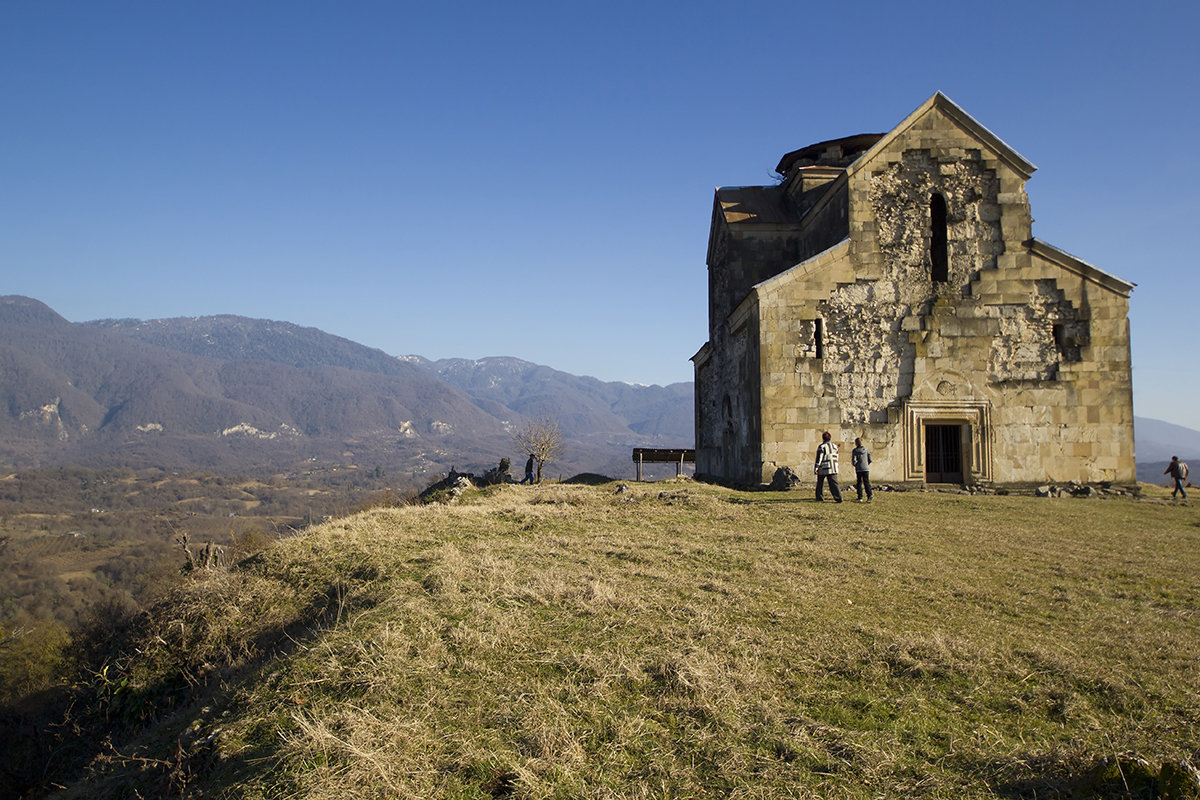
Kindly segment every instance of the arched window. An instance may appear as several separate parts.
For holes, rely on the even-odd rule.
[[[930,202],[930,211],[931,229],[930,246],[931,278],[934,283],[943,283],[948,281],[948,252],[947,209],[944,197],[939,193],[933,193]]]

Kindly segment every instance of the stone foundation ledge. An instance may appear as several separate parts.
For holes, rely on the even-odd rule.
[[[1053,498],[1062,497],[1130,497],[1139,498],[1143,496],[1142,488],[1135,484],[1121,484],[1105,481],[1090,483],[1077,481],[1042,483],[1030,482],[1002,484],[930,484],[915,481],[879,482],[872,480],[873,492],[936,492],[969,495],[1021,495]],[[815,483],[813,476],[799,477],[788,468],[780,468],[776,474],[776,479],[771,483],[746,484],[701,473],[694,475],[693,480],[742,491],[814,491]],[[854,491],[854,477],[841,474],[838,478],[843,490]]]
[[[1106,481],[1090,483],[1078,481],[1063,482],[955,485],[951,484],[929,484],[918,482],[904,482],[876,485],[876,491],[919,491],[977,495],[1030,495],[1040,497],[1142,497],[1142,488],[1134,484],[1117,484]]]

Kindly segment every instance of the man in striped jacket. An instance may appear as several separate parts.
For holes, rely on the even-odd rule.
[[[830,493],[837,503],[841,503],[842,499],[837,479],[838,469],[838,448],[832,441],[830,432],[823,432],[822,437],[822,443],[817,450],[814,471],[817,476],[816,491],[816,501],[823,502],[823,483],[827,478],[829,486]]]

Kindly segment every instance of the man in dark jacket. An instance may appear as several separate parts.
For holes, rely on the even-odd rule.
[[[861,438],[856,438],[851,460],[856,473],[856,487],[858,503],[864,502],[864,487],[866,495],[866,502],[872,502],[872,489],[869,477],[869,466],[872,460],[869,451],[862,443]]]
[[[1181,494],[1184,501],[1187,497],[1184,487],[1188,477],[1189,472],[1187,464],[1179,460],[1178,456],[1173,456],[1171,461],[1164,473],[1166,475],[1170,475],[1174,480],[1174,489],[1172,493],[1173,500],[1177,493]]]
[[[522,485],[527,483],[531,485],[534,483],[534,473],[535,455],[531,453],[527,461],[525,468],[525,476],[520,483]]]

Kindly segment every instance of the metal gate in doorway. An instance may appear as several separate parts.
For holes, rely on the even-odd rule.
[[[961,484],[965,483],[963,467],[962,446],[962,425],[925,424],[924,428],[925,436],[925,458],[926,472],[925,479],[927,483],[944,483]]]

